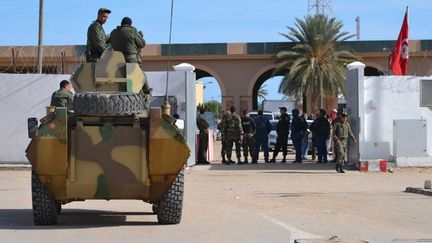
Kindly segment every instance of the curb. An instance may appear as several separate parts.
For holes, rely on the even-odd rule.
[[[0,170],[31,170],[32,167],[31,164],[27,163],[0,163]]]
[[[432,196],[432,191],[431,189],[415,188],[411,187],[407,187],[405,191],[405,192],[419,194],[430,196]]]

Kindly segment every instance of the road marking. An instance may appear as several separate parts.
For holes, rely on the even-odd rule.
[[[302,231],[282,221],[276,219],[264,214],[260,213],[257,214],[284,229],[290,232],[290,237],[289,242],[292,243],[297,239],[311,239],[324,238],[322,237],[308,232]]]

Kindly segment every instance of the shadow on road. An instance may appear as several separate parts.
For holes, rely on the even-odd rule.
[[[63,209],[61,214],[58,218],[58,225],[44,226],[36,226],[33,222],[33,211],[30,209],[0,209],[0,229],[25,230],[48,230],[57,229],[80,228],[94,228],[116,226],[129,226],[158,225],[157,221],[126,221],[126,217],[129,215],[153,215],[152,213],[146,212],[126,212],[106,211],[96,210],[74,209]],[[156,220],[156,214],[151,218],[155,220]],[[147,217],[142,220],[149,220],[149,218]]]
[[[336,173],[335,168],[335,164],[333,163],[318,164],[313,162],[305,162],[300,164],[294,163],[286,163],[282,164],[278,163],[269,163],[247,164],[240,164],[242,165],[234,164],[229,165],[219,164],[215,164],[213,163],[209,165],[200,165],[194,166],[194,169],[200,169],[200,167],[206,168],[210,170],[238,171],[239,170],[258,170],[285,171],[285,173],[313,174],[332,173],[330,174]]]

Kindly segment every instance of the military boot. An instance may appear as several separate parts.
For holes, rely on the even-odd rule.
[[[275,163],[276,161],[274,156],[269,162],[270,163]],[[266,163],[267,163],[267,162],[266,161]]]
[[[341,173],[345,173],[344,169],[343,171],[343,167],[342,163],[339,167],[339,172]]]
[[[237,164],[239,165],[243,164],[240,157],[238,157],[237,160]]]
[[[335,168],[338,173],[341,173],[340,168],[340,164],[336,164],[336,167]]]
[[[233,163],[235,163],[230,159],[232,158],[227,158],[226,163],[224,164],[229,165]]]
[[[248,164],[248,157],[245,157],[245,159],[243,163],[244,164]]]
[[[286,155],[284,155],[282,161],[281,159],[281,163],[286,163]]]
[[[226,160],[224,156],[222,159],[222,164],[226,164],[227,161]]]

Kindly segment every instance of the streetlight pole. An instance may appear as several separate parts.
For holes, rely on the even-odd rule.
[[[39,3],[39,24],[38,43],[38,64],[37,69],[39,74],[42,74],[42,51],[43,33],[43,0],[40,0]]]

